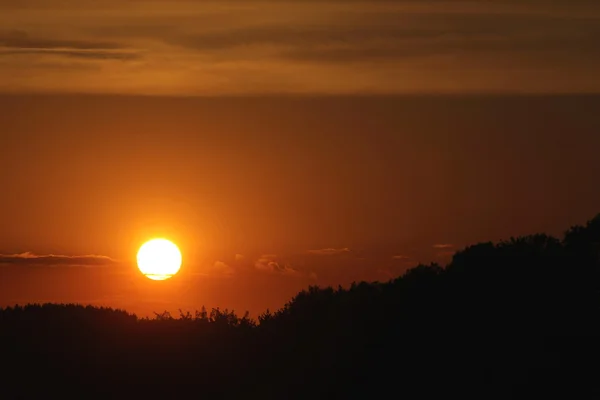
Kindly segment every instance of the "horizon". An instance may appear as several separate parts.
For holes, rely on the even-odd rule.
[[[442,271],[447,270],[451,267],[456,268],[455,261],[455,255],[463,256],[477,248],[490,244],[497,249],[505,246],[509,248],[520,241],[533,245],[530,241],[540,235],[546,240],[554,240],[561,246],[565,245],[568,232],[580,228],[589,229],[590,224],[600,222],[600,212],[583,224],[572,225],[563,230],[563,236],[552,235],[545,232],[535,232],[494,241],[490,240],[472,243],[460,248],[447,244],[433,246],[442,249],[451,249],[452,256],[446,264],[434,261],[428,262],[418,262],[413,265],[407,265],[400,274],[380,280],[366,280],[354,281],[343,284],[336,284],[322,285],[309,283],[307,287],[302,287],[282,304],[277,307],[268,307],[263,310],[253,311],[223,307],[216,305],[207,306],[203,304],[196,308],[182,308],[178,304],[176,309],[162,309],[140,314],[125,308],[114,305],[101,303],[41,301],[0,305],[0,310],[45,306],[64,306],[91,307],[124,312],[141,320],[153,319],[157,321],[167,319],[178,319],[190,321],[202,320],[216,322],[213,318],[211,312],[221,313],[225,316],[229,313],[237,318],[242,318],[253,324],[264,323],[265,316],[284,312],[302,294],[308,294],[316,289],[323,290],[331,289],[335,292],[349,291],[361,284],[376,285],[392,285],[414,272],[423,268],[431,270],[438,268]],[[189,278],[189,273],[175,274],[165,281],[160,280],[146,281],[144,286],[156,295],[157,290],[172,297],[175,289],[179,291],[182,287],[181,281]],[[104,256],[93,255],[83,256],[69,256],[53,254],[45,255],[38,255],[28,252],[20,254],[0,254],[0,265],[8,266],[19,259],[53,258],[57,259],[92,258],[108,258]],[[120,268],[126,267],[130,269],[135,269],[132,265],[126,266],[126,261],[109,259]],[[336,249],[323,249],[328,253]],[[391,258],[399,258],[404,260],[403,256]],[[458,264],[462,262],[459,257]]]

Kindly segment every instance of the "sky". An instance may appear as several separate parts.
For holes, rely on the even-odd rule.
[[[124,308],[140,315],[181,308],[192,311],[204,305],[257,313],[278,308],[307,285],[346,285],[353,281],[391,279],[420,262],[448,263],[453,253],[469,244],[539,232],[559,235],[571,225],[584,223],[600,212],[600,119],[600,49],[600,8],[595,1],[310,1],[98,1],[0,0],[0,306],[38,302],[75,302]],[[136,251],[146,240],[159,236],[175,241],[183,253],[182,271],[170,280],[156,283],[142,276],[135,266]]]
[[[181,95],[280,93],[324,94],[471,93],[489,92],[548,93],[598,92],[600,85],[596,72],[600,67],[600,57],[596,46],[600,39],[600,7],[596,0],[386,0],[295,0],[191,1],[101,0],[0,0],[0,89],[7,92],[40,91]]]

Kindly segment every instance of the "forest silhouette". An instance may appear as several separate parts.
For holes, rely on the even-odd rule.
[[[364,398],[481,398],[486,399],[531,398],[599,398],[600,390],[600,214],[585,225],[569,228],[560,239],[542,233],[494,243],[478,243],[455,253],[448,266],[420,265],[388,282],[356,283],[347,288],[311,287],[297,294],[280,310],[262,313],[256,320],[229,310],[211,309],[171,316],[168,312],[142,319],[121,310],[69,304],[36,304],[0,309],[0,338],[2,369],[0,399],[21,399],[65,397],[86,399],[139,398],[331,399]]]

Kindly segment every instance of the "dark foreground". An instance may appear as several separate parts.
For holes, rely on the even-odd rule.
[[[93,398],[205,398],[307,399],[390,398],[482,398],[486,399],[531,398],[600,398],[600,216],[583,227],[572,227],[561,240],[540,234],[495,244],[482,243],[458,252],[448,266],[420,266],[389,283],[360,283],[348,289],[308,288],[274,314],[263,314],[257,322],[220,309],[172,318],[165,313],[152,320],[141,320],[122,311],[70,305],[33,305],[0,310],[0,399]]]

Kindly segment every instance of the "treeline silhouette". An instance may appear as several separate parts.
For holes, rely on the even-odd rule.
[[[430,398],[447,397],[495,399],[520,398],[600,398],[600,215],[583,226],[570,227],[561,240],[541,233],[496,243],[479,243],[456,253],[448,266],[420,265],[387,283],[357,283],[348,288],[308,287],[275,312],[265,312],[255,320],[229,310],[211,309],[171,316],[167,311],[142,320],[121,310],[58,304],[16,306],[0,310],[1,398],[143,398],[248,398],[265,399]]]

